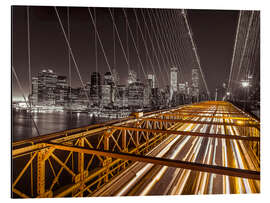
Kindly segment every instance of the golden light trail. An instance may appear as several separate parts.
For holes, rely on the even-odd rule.
[[[144,156],[157,157],[171,159],[170,161],[184,161],[190,164],[206,164],[212,167],[219,167],[232,168],[256,172],[260,172],[260,160],[258,154],[253,148],[253,142],[258,142],[259,139],[254,140],[248,139],[240,140],[234,136],[259,136],[260,131],[254,126],[248,128],[243,120],[252,119],[248,115],[239,111],[230,104],[225,102],[221,102],[212,103],[207,102],[180,109],[175,108],[173,111],[168,110],[164,111],[164,115],[160,112],[147,115],[141,118],[130,118],[122,122],[108,125],[98,126],[94,128],[77,129],[69,133],[50,135],[48,139],[53,143],[58,143],[65,146],[66,149],[71,148],[78,150],[76,145],[69,147],[73,143],[78,143],[79,139],[98,133],[106,131],[108,134],[98,134],[103,137],[101,139],[105,147],[105,135],[114,136],[114,140],[121,140],[121,136],[126,135],[126,146],[131,142],[138,142],[136,146],[132,150],[124,151],[129,153],[140,152]],[[89,192],[89,196],[111,196],[167,194],[205,194],[256,193],[260,192],[260,180],[241,178],[237,176],[217,175],[210,172],[205,172],[183,168],[174,168],[165,164],[160,165],[154,164],[156,162],[141,162],[133,159],[137,161],[133,162],[117,175],[109,177],[108,181],[97,190],[92,192],[89,190],[90,186],[81,191],[79,191],[79,183],[69,186],[56,196],[60,197],[73,195],[74,191],[78,191],[74,196],[79,196],[84,193]],[[99,159],[105,166],[88,176],[84,183],[86,187],[87,183],[93,180],[97,181],[106,182],[102,178],[112,174],[113,170],[115,171],[121,168],[121,164],[114,164],[121,159],[115,159],[108,168],[112,170],[108,172],[105,164]],[[27,148],[20,148],[20,144],[16,144],[17,149],[13,150],[17,158],[22,152],[28,153],[34,151],[39,152],[47,138],[36,138],[39,142],[35,143],[35,139],[30,141],[28,146],[27,141],[21,142]],[[178,118],[192,121],[192,123],[185,123],[177,122]],[[230,111],[237,113],[237,118],[246,118],[241,120],[233,119],[234,114],[230,114]],[[201,136],[191,136],[184,132],[200,133]],[[191,111],[192,117],[184,117],[183,115],[188,115],[187,111]],[[205,137],[204,134],[217,135],[214,137]],[[118,150],[122,150],[122,143],[116,143],[119,145]],[[67,164],[64,167],[71,170],[72,167]],[[112,151],[109,141],[107,147]],[[227,135],[224,139],[217,137]],[[176,119],[172,123],[168,119]],[[233,126],[229,124],[236,124],[237,122],[238,126]],[[146,120],[149,116],[154,119]],[[176,131],[182,131],[182,133],[177,134]],[[152,148],[147,148],[147,143]],[[71,172],[78,174],[75,170]],[[28,194],[21,194],[27,196],[31,196]],[[50,153],[45,156],[50,157]],[[148,142],[146,140],[149,135]]]

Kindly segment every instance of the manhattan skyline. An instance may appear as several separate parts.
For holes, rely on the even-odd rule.
[[[188,17],[206,81],[212,97],[216,88],[222,86],[223,82],[227,81],[229,77],[229,69],[231,61],[239,11],[213,10],[187,10]],[[32,77],[44,68],[52,68],[60,75],[68,75],[68,49],[53,7],[29,6],[29,27],[30,33],[31,67]],[[95,36],[93,26],[86,8],[76,7],[69,8],[70,20],[70,43],[84,83],[90,81],[90,73],[96,71],[95,56]],[[28,95],[29,86],[28,71],[27,33],[27,7],[23,6],[14,6],[12,11],[13,47],[13,64],[22,84],[25,94]],[[97,20],[97,26],[110,66],[116,68],[120,76],[120,83],[124,84],[127,79],[128,69],[119,42],[115,34],[115,57],[114,59],[113,27],[108,8],[96,8]],[[127,37],[124,16],[121,8],[113,9],[116,24],[124,46],[129,46],[129,52],[130,68],[136,71],[139,78],[143,78],[143,72],[139,65],[139,61],[132,43],[130,33]],[[142,37],[135,19],[133,9],[125,9],[138,47],[141,55],[142,62],[147,73],[153,73],[144,48]],[[139,21],[145,38],[148,44],[150,54],[154,67],[158,70],[154,55],[143,19],[142,12],[147,17],[148,9],[136,9]],[[97,49],[98,71],[103,74],[109,70],[106,64],[100,45],[97,42]],[[183,75],[179,77],[185,78],[183,82],[190,82],[191,74],[191,69],[197,63],[189,64],[182,59],[182,65]],[[150,9],[150,15],[156,15],[166,17],[173,12],[181,12],[181,9]],[[81,87],[78,75],[75,69],[73,62],[71,60],[72,80],[72,86]],[[61,19],[66,30],[67,28],[67,7],[57,7]],[[166,78],[162,81],[162,74],[157,71],[157,79],[160,83],[160,88],[170,84]],[[13,80],[13,97],[22,97],[15,80]],[[255,72],[259,72],[259,57],[258,55],[254,68]],[[158,25],[165,27],[159,29],[166,29],[166,21]],[[147,25],[151,28],[149,19],[145,18]],[[183,33],[182,39],[189,40]],[[158,45],[154,43],[155,48]],[[166,66],[160,66],[164,69]]]

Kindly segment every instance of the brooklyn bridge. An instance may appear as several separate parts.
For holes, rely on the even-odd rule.
[[[113,51],[106,50],[106,39],[102,38],[102,33],[96,23],[96,11],[91,8],[84,8],[88,16],[94,38],[95,56],[97,69],[97,57],[101,57],[111,76],[110,81],[102,85],[97,82],[88,86],[84,81],[84,76],[71,39],[70,28],[63,21],[63,13],[66,8],[69,23],[69,8],[50,7],[51,11],[67,50],[68,62],[69,85],[65,81],[65,77],[58,77],[54,87],[41,79],[32,77],[33,67],[31,67],[29,13],[33,7],[27,7],[27,28],[28,66],[26,70],[29,83],[29,96],[25,94],[24,83],[16,63],[12,63],[12,76],[18,90],[22,96],[33,127],[39,135],[12,142],[12,198],[80,197],[97,196],[126,196],[157,195],[198,194],[225,194],[260,193],[260,120],[251,111],[253,107],[259,104],[258,99],[259,86],[254,67],[257,61],[252,56],[257,54],[259,25],[259,13],[254,11],[239,11],[233,47],[228,76],[224,77],[225,85],[221,88],[216,88],[213,95],[207,81],[206,68],[202,65],[188,16],[188,10],[170,10],[158,11],[138,9],[104,9],[111,20],[110,24],[113,30]],[[81,100],[80,107],[89,112],[93,109],[113,109],[120,112],[124,111],[124,93],[120,93],[120,87],[114,74],[113,68],[117,69],[116,59],[120,54],[129,76],[127,91],[127,113],[120,118],[46,134],[41,133],[33,115],[35,109],[39,109],[42,105],[48,108],[68,108],[70,103]],[[132,51],[141,73],[141,82],[132,75]],[[186,75],[183,67],[187,67],[189,71],[196,66],[196,71],[192,71],[192,85],[186,85]],[[71,87],[71,80],[75,74],[81,91],[76,95]],[[159,91],[169,83],[162,93],[151,96],[153,89]],[[177,76],[180,75],[183,86],[177,84]],[[125,26],[120,32],[120,18]],[[61,79],[63,85],[57,89]],[[151,77],[145,73],[151,71]],[[148,87],[149,95],[145,97]],[[57,53],[58,57],[64,53]],[[96,75],[93,80],[98,81]]]

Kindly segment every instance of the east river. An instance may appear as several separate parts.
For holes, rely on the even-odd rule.
[[[38,133],[35,127],[33,120],[34,120],[38,129],[40,135],[42,135],[61,131],[74,128],[81,127],[97,123],[104,122],[106,119],[97,118],[93,117],[86,113],[75,113],[65,112],[43,113],[32,113],[32,120],[29,113],[23,112],[19,112],[13,111],[12,122],[12,136],[13,142],[26,139],[38,136]]]

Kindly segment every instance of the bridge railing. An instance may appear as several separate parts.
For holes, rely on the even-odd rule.
[[[227,139],[235,139],[242,140],[254,149],[259,152],[259,127],[258,123],[253,119],[249,117],[229,117],[239,122],[229,122],[221,112],[217,113],[213,116],[213,112],[205,112],[197,114],[195,118],[188,105],[180,108],[175,108],[148,113],[147,115],[136,115],[120,120],[105,123],[53,134],[20,142],[14,143],[12,154],[13,179],[12,190],[12,196],[15,197],[75,197],[90,196],[115,177],[122,173],[126,168],[130,166],[136,161],[140,161],[190,169],[255,179],[259,178],[258,172],[234,169],[229,169],[216,166],[209,166],[202,164],[160,159],[156,158],[153,149],[166,139],[172,139],[177,136],[194,136],[211,137]],[[215,125],[224,128],[224,134],[216,134],[181,131],[178,129],[185,124]],[[200,103],[192,106],[203,111],[204,103]],[[200,121],[197,118],[205,114],[209,116],[208,120]],[[230,134],[232,130],[232,126],[237,127],[238,133]],[[256,154],[259,160],[259,153]]]
[[[120,119],[102,124],[88,126],[64,131],[34,138],[13,143],[12,157],[13,171],[12,197],[48,197],[77,196],[88,196],[108,182],[108,180],[122,172],[127,166],[131,164],[131,161],[92,154],[85,154],[82,152],[74,152],[68,147],[78,147],[86,149],[92,149],[109,151],[114,152],[124,152],[144,155],[164,139],[168,136],[155,133],[148,133],[144,135],[127,130],[113,128],[113,126],[125,125],[140,128],[143,122],[135,118],[137,116],[129,116],[128,118]],[[148,113],[143,117],[149,117],[168,110],[167,109]],[[69,189],[62,190],[62,185],[70,185]],[[65,150],[54,147],[56,146],[66,146]]]

